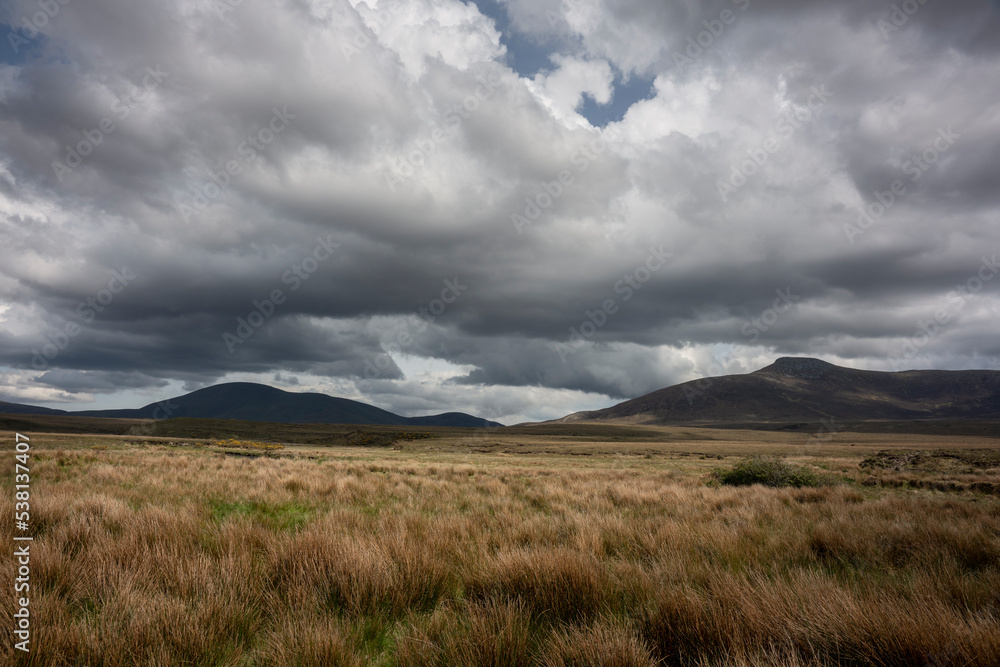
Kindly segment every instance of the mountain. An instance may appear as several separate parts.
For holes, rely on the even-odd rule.
[[[899,372],[866,371],[840,367],[817,359],[783,357],[767,367],[751,373],[707,378],[665,388],[602,410],[571,414],[559,421],[615,421],[641,424],[775,422],[816,421],[831,419],[838,421],[971,419],[978,420],[1000,420],[1000,371],[977,370],[961,371],[918,370]]]
[[[42,415],[64,415],[68,414],[66,411],[30,405],[0,401],[0,413],[13,414]]]
[[[407,423],[405,418],[360,402],[314,393],[292,393],[262,384],[237,382],[215,385],[159,403],[153,403],[137,409],[82,411],[74,414],[81,416],[131,418],[200,418],[233,419],[264,422],[306,423],[340,423],[402,425]]]
[[[13,403],[0,403],[0,411],[16,414],[58,414],[90,417],[144,419],[193,418],[231,419],[250,421],[310,424],[315,423],[332,423],[351,424],[492,427],[503,425],[462,413],[451,412],[432,416],[407,418],[361,402],[315,393],[295,393],[256,383],[225,383],[136,409],[96,410],[69,412]]]
[[[488,428],[499,427],[504,426],[502,424],[469,415],[465,413],[455,412],[450,412],[437,415],[420,417],[408,418],[406,422],[410,425],[421,426],[436,426]]]

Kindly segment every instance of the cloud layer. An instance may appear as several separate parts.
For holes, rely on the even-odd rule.
[[[862,368],[1000,368],[1000,268],[1000,173],[1000,4],[993,2],[872,2],[531,0],[473,4],[455,0],[220,2],[69,2],[42,23],[36,2],[9,1],[0,12],[5,41],[0,53],[0,398],[53,405],[117,406],[231,379],[250,379],[348,396],[411,415],[457,408],[510,423],[589,409],[713,372],[753,370],[781,354],[807,355]]]

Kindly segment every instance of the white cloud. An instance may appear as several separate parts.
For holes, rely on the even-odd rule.
[[[489,19],[483,16],[474,5],[454,0],[411,0],[403,3],[398,0],[375,0],[371,3],[360,0],[349,0],[363,18],[365,26],[378,46],[391,51],[398,55],[407,73],[415,80],[419,80],[426,71],[425,58],[438,58],[445,64],[461,71],[467,70],[472,64],[492,60],[502,55],[504,50],[500,43],[500,36]]]
[[[599,104],[606,104],[610,102],[613,91],[613,73],[609,64],[602,60],[583,60],[569,56],[555,55],[552,59],[555,69],[549,72],[539,72],[528,85],[535,94],[557,118],[568,126],[587,126],[586,122],[576,111],[587,93]]]

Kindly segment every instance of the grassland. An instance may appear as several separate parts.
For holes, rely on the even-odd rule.
[[[49,435],[32,436],[33,606],[37,632],[29,661],[11,649],[11,604],[0,604],[0,663],[44,665],[721,665],[995,665],[1000,657],[1000,443],[986,438],[852,433],[820,438],[794,433],[699,429],[568,425],[496,430],[427,429],[431,437],[373,438],[364,446],[283,443],[283,448],[181,437]],[[778,456],[815,473],[821,487],[722,486],[718,475],[752,453]],[[8,537],[14,530],[12,462],[0,480],[0,526]],[[0,552],[0,589],[12,596],[14,560],[8,548]]]

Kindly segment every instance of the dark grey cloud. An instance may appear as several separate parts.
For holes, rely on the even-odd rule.
[[[1000,367],[995,330],[1000,279],[969,284],[1000,248],[997,208],[1000,100],[991,83],[1000,69],[998,3],[928,1],[893,26],[891,2],[528,2],[513,0],[484,8],[460,2],[354,3],[341,0],[238,5],[220,16],[208,4],[158,3],[155,7],[105,0],[63,6],[37,39],[0,58],[0,393],[29,402],[97,401],[99,407],[232,379],[249,379],[358,398],[411,414],[461,408],[505,421],[556,416],[701,376],[722,361],[733,373],[754,369],[780,354],[806,354],[861,367]],[[626,76],[652,82],[652,93],[633,99],[620,121],[595,129],[596,97],[612,98]],[[12,26],[37,9],[32,1],[5,4],[0,20]],[[919,348],[912,343],[929,317],[949,316]],[[639,282],[652,249],[671,256]],[[795,295],[779,312],[774,302],[782,289]],[[883,205],[895,181],[906,190]]]
[[[130,389],[162,388],[168,385],[167,381],[136,372],[79,371],[64,369],[59,369],[45,372],[33,378],[34,382],[53,387],[72,393],[78,393],[85,392],[89,393],[108,394]]]

